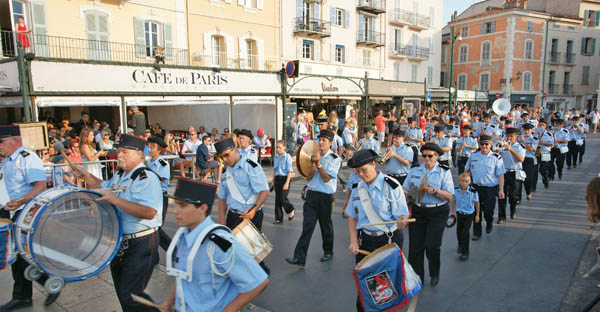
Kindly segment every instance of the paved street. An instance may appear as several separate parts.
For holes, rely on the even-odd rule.
[[[419,299],[417,311],[577,311],[577,305],[560,307],[573,277],[580,277],[589,267],[577,270],[584,249],[590,237],[589,223],[585,218],[585,202],[582,196],[587,182],[599,173],[597,165],[600,160],[600,136],[589,138],[584,163],[576,169],[565,170],[563,180],[555,180],[547,191],[540,182],[532,201],[524,199],[518,210],[518,219],[499,226],[495,225],[492,233],[471,244],[471,255],[467,262],[460,262],[456,253],[456,228],[446,230],[442,247],[442,266],[439,286],[430,288],[428,277]],[[272,272],[270,286],[253,302],[256,306],[269,311],[353,311],[356,292],[351,274],[354,264],[353,257],[346,250],[349,241],[346,222],[341,216],[344,194],[337,192],[334,211],[335,257],[331,262],[322,263],[318,260],[322,255],[320,232],[317,226],[309,251],[306,268],[301,270],[285,263],[284,257],[291,256],[301,231],[302,219],[302,202],[299,193],[305,181],[297,181],[292,184],[291,200],[298,210],[296,218],[292,222],[285,221],[279,225],[273,225],[274,215],[273,210],[274,194],[270,195],[265,208],[264,231],[274,245],[274,250],[266,261]],[[120,311],[111,283],[110,272],[106,270],[101,274],[86,281],[67,285],[56,304],[43,309],[44,294],[34,290],[34,308],[25,311]],[[173,280],[165,275],[163,266],[158,267],[150,282],[149,293],[158,301],[164,299],[173,287]],[[9,300],[12,287],[10,269],[0,272],[1,286],[0,301]],[[174,233],[176,226],[171,212],[167,222],[168,232]],[[577,302],[576,296],[570,301]]]

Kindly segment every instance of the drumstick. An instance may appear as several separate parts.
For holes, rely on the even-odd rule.
[[[159,305],[145,298],[138,296],[134,294],[131,294],[132,299],[137,302],[145,305],[151,307],[156,308],[160,310],[162,307]]]
[[[369,252],[364,250],[360,250],[359,248],[358,253],[365,255],[369,255],[371,253]]]
[[[373,223],[365,224],[361,224],[361,226],[372,226],[385,225],[394,224],[398,222],[396,221],[386,221],[388,222]],[[410,223],[411,222],[415,222],[416,220],[415,218],[412,218],[405,220]]]
[[[61,154],[67,162],[69,166],[73,169],[75,166],[71,160],[69,159],[64,151],[64,145],[60,142],[56,142],[53,146],[55,150]]]

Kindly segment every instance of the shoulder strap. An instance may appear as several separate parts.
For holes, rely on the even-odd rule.
[[[382,218],[377,214],[373,208],[370,197],[367,191],[363,186],[365,182],[361,181],[357,190],[360,200],[361,204],[370,223],[380,223],[384,222]],[[380,225],[374,226],[382,231],[387,232],[392,232],[397,229],[397,225],[395,224],[389,228],[385,225]]]
[[[240,203],[245,204],[247,205],[256,203],[257,198],[257,194],[252,194],[252,196],[246,200],[242,195],[233,177],[233,173],[228,170],[230,172],[227,172],[225,177],[228,188],[232,198]]]

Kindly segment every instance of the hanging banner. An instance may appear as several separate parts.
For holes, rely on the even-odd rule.
[[[361,79],[351,78],[332,77],[312,76],[300,76],[300,78],[288,80],[291,87],[287,88],[289,96],[293,97],[297,95],[326,95],[333,96],[348,95],[363,96],[364,93],[360,86],[362,85]]]
[[[10,62],[0,63],[0,92],[20,92],[20,87],[17,62],[15,61]]]
[[[78,92],[133,93],[155,94],[170,93],[195,93],[208,95],[213,94],[246,94],[277,95],[281,93],[280,75],[276,73],[264,72],[252,72],[217,70],[205,70],[170,68],[161,68],[160,71],[150,67],[125,66],[117,65],[40,61],[34,60],[31,64],[31,79],[34,92]]]

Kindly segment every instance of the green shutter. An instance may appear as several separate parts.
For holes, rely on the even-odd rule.
[[[31,2],[32,13],[33,17],[33,40],[35,49],[34,51],[37,56],[49,56],[48,38],[47,29],[45,9],[45,3],[37,2]]]
[[[144,34],[145,34],[144,25],[144,20],[140,18],[134,17],[134,26],[135,46],[136,44],[135,49],[136,57],[143,58],[147,57],[146,56],[146,51],[145,53],[146,44]]]
[[[600,26],[600,11],[594,11],[595,19],[595,27]]]
[[[585,38],[581,38],[581,46],[580,51],[581,55],[585,55]]]
[[[97,17],[98,25],[98,34],[97,39],[98,37],[99,58],[102,60],[110,60],[110,53],[109,36],[108,15],[102,13],[98,13]]]
[[[173,57],[173,42],[172,37],[173,39],[172,30],[172,24],[170,23],[164,23],[163,27],[164,29],[164,39],[165,51],[165,55],[167,59],[172,59]]]
[[[584,26],[589,26],[589,18],[588,20],[589,16],[589,10],[584,10],[584,20],[583,22]]]
[[[596,38],[591,38],[591,51],[589,55],[595,55],[595,48]]]

